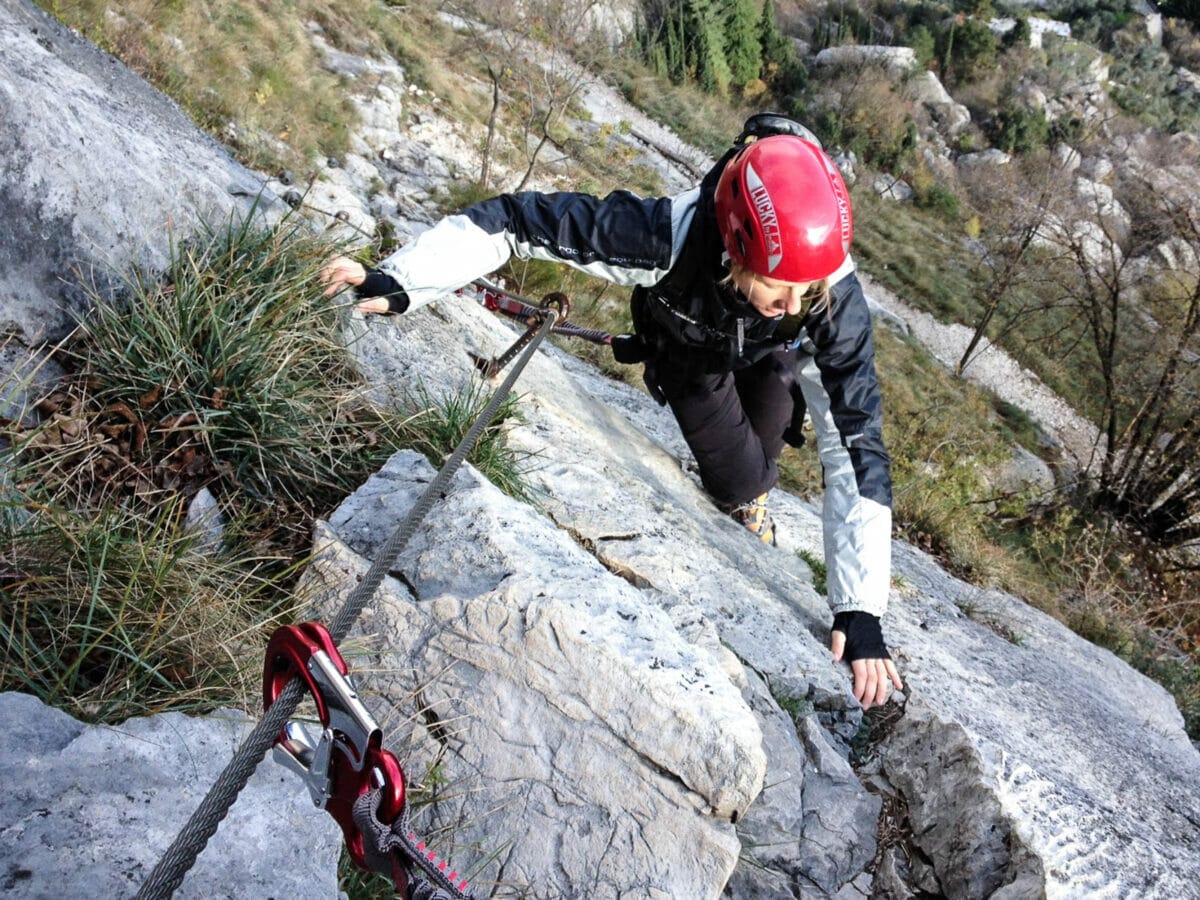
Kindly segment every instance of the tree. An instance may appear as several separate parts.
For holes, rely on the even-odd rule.
[[[504,98],[517,101],[504,104],[505,109],[516,112],[520,120],[512,137],[525,158],[525,170],[514,190],[523,190],[532,176],[546,147],[557,143],[556,131],[569,104],[581,93],[589,80],[588,59],[603,51],[604,42],[593,38],[591,22],[599,0],[530,0],[519,5],[497,0],[463,0],[447,6],[465,22],[473,45],[492,84],[492,105],[488,127],[481,149],[480,185],[486,188],[490,183],[496,139],[502,126],[499,115]]]
[[[1050,125],[1041,109],[1034,108],[1016,98],[1008,98],[999,109],[996,119],[996,145],[1009,154],[1024,153],[1046,146],[1050,137]]]
[[[774,4],[773,0],[764,0],[761,17],[758,26],[762,65],[762,77],[779,93],[787,93],[802,87],[807,78],[807,71],[799,58],[794,44],[791,39],[780,31],[776,23]]]
[[[894,79],[885,67],[869,61],[837,66],[834,74],[825,76],[820,95],[809,108],[815,115],[814,124],[828,146],[851,150],[867,163],[884,167],[894,167],[911,156],[910,125],[912,118],[912,102],[901,95]]]
[[[924,25],[917,25],[908,32],[907,39],[907,45],[913,49],[916,56],[917,64],[921,69],[926,69],[936,56],[936,43],[932,32]]]
[[[1099,370],[1098,416],[1102,437],[1098,478],[1090,496],[1094,505],[1127,521],[1160,546],[1174,547],[1200,540],[1200,353],[1200,281],[1193,261],[1200,250],[1200,209],[1188,184],[1195,176],[1194,167],[1178,182],[1164,165],[1124,186],[1142,202],[1141,222],[1128,239],[1097,215],[1098,227],[1069,229],[1060,235],[1065,261],[1063,286],[1076,303]],[[1179,247],[1190,248],[1192,265],[1148,273],[1135,264],[1123,243],[1133,243],[1143,227],[1158,241],[1165,235]]]
[[[1019,324],[1025,324],[1030,317],[1046,313],[1057,306],[1053,299],[1047,304],[1037,290],[1026,290],[1043,277],[1044,268],[1038,251],[1046,236],[1066,213],[1064,206],[1071,190],[1070,175],[1049,153],[1044,152],[1001,167],[965,173],[963,181],[973,205],[987,225],[979,240],[979,283],[984,286],[979,298],[980,312],[971,325],[973,332],[953,370],[960,378],[987,337],[998,344],[1011,337]]]
[[[987,25],[981,21],[969,18],[962,21],[954,20],[939,33],[937,45],[940,71],[943,80],[949,81],[952,74],[954,81],[969,81],[994,67],[999,43]]]
[[[1031,38],[1031,28],[1027,15],[1020,15],[1016,18],[1013,28],[1004,34],[1001,42],[1003,49],[1010,49],[1016,47],[1025,47],[1029,45]]]
[[[725,52],[723,18],[713,0],[690,0],[687,7],[687,26],[690,68],[694,71],[695,80],[705,92],[712,94],[724,94],[733,78]]]
[[[716,0],[653,0],[645,9],[646,23],[641,51],[650,62],[659,54],[658,47],[664,47],[662,54],[668,74],[676,83],[693,82],[709,93],[720,94],[727,90],[733,78],[726,52],[726,38],[727,16],[724,8],[718,6]]]
[[[761,15],[754,0],[730,0],[725,33],[725,51],[733,84],[744,85],[759,77],[762,69],[762,46],[759,33]]]
[[[1161,7],[1163,13],[1168,16],[1184,19],[1200,27],[1200,0],[1170,0]]]

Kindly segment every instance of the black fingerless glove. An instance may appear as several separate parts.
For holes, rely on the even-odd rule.
[[[399,314],[405,312],[410,304],[410,299],[401,285],[391,276],[375,268],[368,268],[366,277],[362,283],[355,288],[356,295],[361,299],[380,297],[386,297],[388,304],[388,312],[392,314]]]
[[[890,655],[884,642],[880,618],[864,611],[844,611],[836,614],[834,618],[833,630],[844,632],[846,639],[843,660],[848,663],[861,659],[891,659]]]
[[[797,448],[803,447],[806,442],[806,436],[797,427],[789,425],[784,431],[782,436],[785,443],[792,447]]]

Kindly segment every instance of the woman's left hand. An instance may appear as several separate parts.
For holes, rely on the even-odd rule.
[[[854,684],[854,695],[861,704],[864,710],[886,702],[891,693],[893,686],[898,690],[903,690],[903,684],[892,659],[857,659],[850,663]],[[831,651],[835,662],[840,662],[845,649],[846,637],[842,631],[834,630],[831,637]]]
[[[367,274],[363,264],[344,256],[335,258],[324,266],[319,273],[319,279],[325,286],[324,296],[331,297],[346,287],[355,287],[362,284]]]

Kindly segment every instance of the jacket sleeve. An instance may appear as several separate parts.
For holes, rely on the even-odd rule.
[[[882,437],[882,405],[874,362],[874,349],[870,314],[857,277],[851,272],[833,285],[830,310],[816,314],[806,323],[809,337],[798,360],[798,378],[812,418],[824,475],[823,527],[829,601],[834,613],[858,609],[881,617],[886,609],[890,584],[892,499],[890,462]]]
[[[512,256],[561,262],[598,277],[623,285],[653,285],[663,277],[677,258],[696,206],[698,189],[675,197],[643,199],[627,191],[616,191],[603,198],[580,193],[526,193],[503,195],[479,203],[441,221],[382,262],[378,268],[404,287],[414,309],[503,266]]]

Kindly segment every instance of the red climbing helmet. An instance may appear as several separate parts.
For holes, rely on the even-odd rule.
[[[813,282],[829,277],[842,265],[848,254],[852,236],[851,200],[836,164],[813,142],[791,135],[774,135],[750,142],[727,164],[720,177],[715,194],[716,215],[724,245],[732,261],[761,275],[787,282]]]

